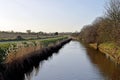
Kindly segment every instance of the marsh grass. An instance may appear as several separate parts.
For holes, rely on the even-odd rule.
[[[12,61],[26,56],[29,55],[29,54],[42,49],[43,48],[48,46],[52,46],[56,44],[57,43],[58,43],[63,40],[68,38],[66,37],[57,37],[55,38],[51,38],[40,40],[34,40],[24,41],[17,43],[18,42],[12,43],[14,42],[10,43],[11,42],[5,43],[1,43],[0,46],[0,61],[3,62],[7,63],[12,62]]]
[[[6,57],[5,63],[12,62],[14,60],[25,57],[27,55],[30,53],[34,52],[38,50],[42,49],[42,46],[37,46],[33,47],[32,46],[28,47],[23,47],[18,49],[17,52],[14,52],[14,51],[8,54]]]

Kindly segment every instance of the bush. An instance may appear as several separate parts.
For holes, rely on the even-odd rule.
[[[20,36],[17,36],[16,39],[18,40],[22,40],[24,39]]]

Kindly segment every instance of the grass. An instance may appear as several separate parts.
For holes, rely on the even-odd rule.
[[[55,43],[67,38],[68,37],[57,37],[59,38],[55,38],[45,39],[40,41],[42,45],[47,46],[51,43],[51,44],[54,43]]]
[[[112,54],[112,53],[116,54],[120,54],[120,47],[118,46],[113,42],[104,42],[106,43],[102,43],[98,46],[100,50],[101,48],[102,50],[101,49],[102,53],[104,50],[105,53],[109,53]],[[91,43],[93,44],[89,44],[92,48],[96,49],[97,48],[97,44],[95,43]]]
[[[113,42],[105,42],[107,43],[103,43],[99,45],[99,50],[104,53],[107,54],[108,54],[112,57],[117,60],[119,57],[120,59],[120,47],[118,46]]]
[[[93,43],[88,45],[91,45],[89,46],[95,49],[97,49],[97,43]]]
[[[67,37],[65,36],[61,37],[51,38],[45,39],[31,40],[24,41],[14,42],[8,42],[4,43],[6,42],[1,42],[0,45],[0,62],[3,62],[7,60],[8,61],[12,61],[12,60],[17,58],[22,57],[30,53],[35,51],[36,50],[40,49],[40,48],[49,46],[50,44],[54,44],[62,40],[67,39]]]
[[[10,45],[11,44],[8,43],[4,44],[0,44],[0,61],[4,60],[7,53],[9,49]]]
[[[105,43],[101,43],[98,47],[99,51],[101,51],[103,53],[112,60],[116,62],[114,63],[116,63],[120,64],[120,47],[114,42],[103,42]],[[92,48],[96,49],[96,44],[95,43],[93,44],[89,44]]]
[[[15,51],[17,48],[17,44],[15,43],[3,43],[5,44],[0,44],[0,61],[6,60],[5,59],[9,52],[10,53],[11,51]]]

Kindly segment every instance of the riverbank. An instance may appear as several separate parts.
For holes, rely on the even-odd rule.
[[[0,61],[6,63],[8,63],[20,58],[22,58],[36,51],[43,49],[43,48],[48,46],[53,45],[60,42],[61,41],[65,39],[67,39],[67,37],[63,36],[61,37],[52,38],[44,39],[32,40],[26,41],[12,42],[0,43],[0,54],[1,52],[0,57]]]
[[[97,49],[101,52],[106,55],[106,57],[113,61],[114,62],[118,64],[120,64],[120,47],[118,46],[116,46],[118,45],[113,42],[105,42],[107,43],[102,43],[98,45],[98,48],[96,43],[92,44],[89,44],[89,46],[95,49]]]
[[[110,41],[112,42],[108,42],[100,43],[98,46],[97,43],[87,43],[84,41],[78,38],[80,37],[77,37],[76,39],[76,40],[81,42],[88,46],[89,47],[94,48],[92,49],[98,50],[102,53],[109,59],[115,63],[118,64],[120,64],[120,46],[119,46],[114,42]],[[75,39],[75,38],[74,37],[74,39]]]

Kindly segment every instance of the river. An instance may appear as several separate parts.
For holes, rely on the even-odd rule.
[[[33,68],[35,69],[31,72],[26,74],[25,80],[120,80],[120,66],[119,66],[115,64],[104,56],[103,54],[98,51],[94,50],[95,49],[88,48],[81,44],[80,42],[76,41],[71,41],[71,42],[67,44],[57,53],[53,54],[54,55],[47,60],[43,61],[40,63],[38,68]]]

